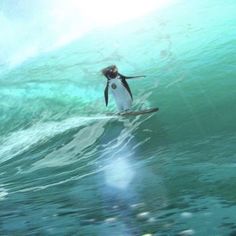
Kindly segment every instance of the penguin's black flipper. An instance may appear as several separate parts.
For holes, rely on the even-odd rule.
[[[133,98],[132,93],[128,84],[125,78],[121,78],[121,81],[124,87],[126,88],[132,99],[133,101]]]
[[[108,105],[108,92],[109,84],[108,81],[104,91],[104,94],[106,106]]]
[[[125,76],[119,73],[119,76],[122,78],[127,79],[140,78],[147,77],[145,76]]]

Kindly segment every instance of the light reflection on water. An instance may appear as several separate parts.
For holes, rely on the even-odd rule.
[[[126,157],[119,157],[111,160],[113,161],[105,167],[105,181],[108,186],[120,189],[125,190],[129,187],[130,183],[135,176],[135,173],[133,169],[132,170],[132,166],[129,162]]]

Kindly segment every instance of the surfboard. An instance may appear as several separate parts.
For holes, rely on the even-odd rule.
[[[134,116],[146,114],[157,112],[159,109],[160,108],[150,108],[152,109],[148,109],[136,111],[131,111],[122,113],[118,113],[118,115],[125,116]]]

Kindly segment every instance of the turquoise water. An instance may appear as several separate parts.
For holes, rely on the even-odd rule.
[[[142,17],[106,28],[98,28],[85,34],[68,44],[47,52],[38,53],[32,57],[13,65],[8,61],[2,60],[0,68],[0,235],[142,235],[146,234],[159,235],[236,235],[236,92],[236,32],[235,1],[189,1],[181,0],[170,6]],[[103,92],[106,81],[99,71],[110,64],[116,64],[121,72],[126,75],[146,75],[145,79],[129,81],[134,97],[134,110],[159,106],[160,110],[157,114],[125,118],[105,115],[116,111],[115,104],[111,96],[109,107],[105,107]]]

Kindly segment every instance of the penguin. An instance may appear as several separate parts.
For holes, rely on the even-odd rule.
[[[108,104],[108,94],[109,90],[111,91],[115,100],[118,109],[120,113],[126,112],[130,110],[132,105],[133,98],[132,93],[128,84],[126,80],[128,79],[144,77],[146,76],[134,76],[128,77],[123,75],[118,72],[118,69],[115,64],[107,67],[102,70],[102,74],[107,78],[107,83],[104,92],[105,101],[106,107]]]

